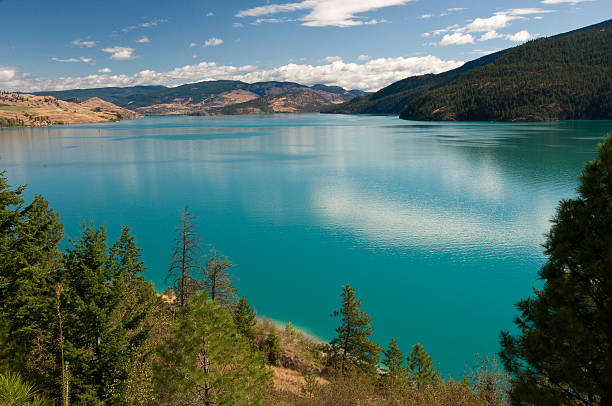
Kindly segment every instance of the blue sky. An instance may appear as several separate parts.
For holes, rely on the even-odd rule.
[[[27,91],[150,84],[176,85],[204,80],[231,79],[252,82],[262,80],[285,80],[308,84],[321,83],[373,91],[407,76],[448,70],[490,52],[519,44],[531,38],[552,35],[599,22],[612,17],[612,0],[539,0],[535,1],[461,0],[295,0],[288,2],[281,0],[198,1],[192,0],[55,1],[0,0],[0,38],[0,89]]]

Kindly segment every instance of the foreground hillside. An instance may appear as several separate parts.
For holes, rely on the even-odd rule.
[[[91,98],[85,101],[75,100],[71,102],[59,100],[50,96],[37,96],[28,94],[0,93],[0,127],[23,126],[45,126],[62,124],[97,123],[139,118],[140,114],[97,98]]]
[[[612,20],[561,36],[538,39],[512,49],[490,64],[470,70],[444,86],[427,92],[411,101],[399,116],[404,119],[420,120],[503,121],[538,121],[588,119],[612,119]]]
[[[162,115],[195,114],[207,115],[220,114],[219,109],[229,106],[237,105],[262,98],[271,98],[284,95],[293,100],[289,112],[305,112],[318,111],[335,103],[341,103],[366,93],[358,90],[348,90],[335,86],[315,85],[311,87],[291,82],[265,82],[247,83],[239,81],[225,80],[206,81],[169,88],[162,86],[140,86],[121,88],[78,89],[73,90],[40,92],[35,94],[52,96],[63,100],[75,98],[87,98],[95,96],[123,107],[137,111],[144,115]],[[317,109],[313,110],[312,97],[294,97],[289,95],[304,92],[313,92],[319,95],[321,99],[316,103]],[[265,104],[268,100],[263,100],[259,105]],[[261,109],[254,109],[258,113]]]

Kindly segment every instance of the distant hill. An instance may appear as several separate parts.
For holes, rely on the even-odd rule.
[[[110,87],[102,88],[80,89],[76,89],[60,91],[45,91],[32,93],[35,95],[42,96],[51,96],[60,100],[68,100],[73,99],[86,100],[95,97],[120,106],[127,107],[127,105],[132,98],[144,97],[146,95],[156,93],[168,88],[164,86],[134,86],[132,87]]]
[[[553,37],[534,40],[506,51],[490,63],[467,71],[448,83],[419,95],[411,100],[400,114],[400,118],[414,120],[506,121],[537,121],[587,119],[612,119],[612,19],[602,23]]]
[[[319,112],[321,108],[329,105],[330,101],[319,92],[310,88],[306,88],[299,91],[263,97],[259,98],[243,103],[230,105],[223,107],[196,112],[192,115],[230,115],[253,114],[291,113],[314,112]]]
[[[59,100],[51,96],[39,96],[28,94],[21,94],[5,92],[0,92],[0,127],[27,126],[45,126],[65,124],[90,123],[97,123],[139,118],[141,117],[138,113],[115,105],[99,98],[91,98],[85,101],[71,102]]]
[[[313,105],[317,105],[322,109],[329,106],[346,101],[366,93],[359,90],[346,90],[337,86],[315,85],[311,87],[291,82],[280,82],[274,81],[251,83],[228,80],[206,81],[188,84],[170,88],[162,86],[140,86],[121,88],[78,89],[73,90],[40,92],[35,94],[52,96],[64,100],[78,101],[92,97],[96,97],[139,112],[146,115],[190,114],[213,109],[217,112],[222,107],[249,102],[258,98],[272,97],[308,91],[318,94],[325,102],[318,101],[314,102],[315,97],[311,94],[307,97],[289,97],[293,100],[292,106],[299,111],[312,111]],[[307,104],[300,108],[297,104],[300,100]],[[268,102],[263,100],[262,105]]]

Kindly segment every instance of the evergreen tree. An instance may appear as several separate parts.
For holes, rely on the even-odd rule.
[[[175,241],[175,245],[172,255],[172,261],[166,281],[172,283],[180,307],[183,307],[188,299],[201,289],[201,285],[196,278],[197,274],[200,270],[200,264],[197,258],[201,252],[200,242],[197,233],[197,227],[194,223],[195,218],[189,210],[189,206],[186,205],[182,214],[181,221],[181,225],[174,230],[177,234]]]
[[[213,250],[212,254],[206,262],[204,270],[204,276],[202,284],[210,299],[224,307],[229,308],[235,299],[236,293],[236,288],[232,286],[228,269],[232,267],[232,263],[218,254]]]
[[[357,367],[368,373],[375,374],[377,370],[378,363],[380,356],[380,347],[369,339],[373,331],[370,325],[371,319],[368,315],[360,310],[361,305],[361,301],[356,298],[354,290],[351,286],[347,285],[343,287],[342,296],[342,305],[340,310],[333,313],[332,317],[340,316],[340,326],[335,330],[339,335],[330,342],[330,354],[329,359],[335,366],[339,367],[341,374],[345,374],[350,367]]]
[[[264,342],[264,346],[265,352],[267,356],[267,360],[270,365],[277,365],[280,360],[280,349],[278,337],[276,335],[273,331],[270,331],[265,341]]]
[[[432,358],[425,350],[421,344],[415,344],[412,348],[411,355],[407,358],[409,371],[409,379],[420,389],[430,385],[435,385],[440,381],[439,372],[434,368]]]
[[[405,362],[404,353],[399,348],[394,337],[392,338],[390,343],[388,349],[383,351],[384,357],[382,362],[387,370],[384,376],[384,380],[388,389],[393,395],[404,387],[407,381],[408,371],[404,364]]]
[[[233,319],[238,331],[246,337],[252,340],[254,337],[253,325],[254,326],[256,322],[256,312],[248,303],[245,295],[242,295],[239,301],[235,305],[233,311]]]
[[[180,310],[171,337],[159,348],[160,358],[159,363],[155,369],[157,386],[158,398],[163,404],[240,405],[256,405],[262,403],[264,393],[270,382],[270,375],[266,369],[260,352],[253,348],[246,338],[238,334],[229,313],[217,304],[207,299],[206,294],[202,292],[194,296],[185,307]]]
[[[56,361],[48,351],[40,351],[56,341],[55,295],[54,288],[59,270],[62,266],[61,257],[58,246],[63,236],[63,229],[56,214],[50,209],[45,199],[37,195],[30,204],[26,205],[23,197],[24,187],[11,189],[7,182],[4,172],[0,172],[0,326],[1,330],[0,345],[0,360],[8,362],[13,370],[29,376],[33,383],[49,385],[46,376],[48,370],[54,368]]]
[[[502,333],[502,361],[512,376],[511,398],[514,404],[563,404],[612,405],[612,134],[599,147],[599,158],[586,164],[581,176],[578,197],[560,203],[545,245],[548,260],[538,274],[545,284],[542,290],[534,289],[535,296],[518,302],[520,315],[515,321],[521,333],[515,336],[506,331]]]

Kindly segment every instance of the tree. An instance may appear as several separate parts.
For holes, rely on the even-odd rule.
[[[253,325],[254,326],[256,322],[256,313],[254,309],[250,307],[245,296],[243,294],[240,299],[234,307],[233,312],[233,319],[238,331],[246,337],[252,340],[254,337]]]
[[[406,366],[404,364],[406,360],[404,357],[404,353],[400,350],[396,342],[395,338],[392,338],[390,343],[388,349],[383,351],[384,357],[382,362],[387,370],[384,376],[384,380],[388,389],[393,395],[404,387],[407,381],[408,373]]]
[[[48,381],[48,370],[56,367],[56,360],[47,350],[57,342],[54,287],[60,270],[63,266],[58,246],[63,236],[63,229],[57,214],[50,209],[46,200],[37,194],[30,204],[25,204],[23,197],[24,187],[10,189],[4,172],[0,172],[0,318],[1,338],[0,359],[9,363],[12,369],[27,376],[41,388],[54,383]]]
[[[228,269],[232,267],[232,263],[226,258],[219,255],[213,249],[211,256],[206,262],[204,270],[204,276],[202,284],[208,295],[211,300],[218,303],[224,307],[229,308],[235,299],[236,293],[236,288],[232,286]]]
[[[10,406],[43,406],[48,404],[38,393],[32,384],[25,382],[19,374],[13,373],[8,373],[6,374],[0,374],[0,404]]]
[[[516,335],[503,331],[501,359],[512,378],[511,399],[514,404],[555,404],[612,405],[612,134],[599,147],[599,159],[587,163],[581,175],[577,198],[561,201],[546,240],[545,249],[548,259],[538,274],[545,284],[542,290],[534,288],[535,296],[520,301],[517,306],[520,312],[515,322],[521,332]]]
[[[370,325],[371,319],[368,315],[360,310],[361,306],[361,302],[356,298],[354,289],[350,285],[345,285],[341,294],[342,300],[342,305],[340,311],[334,311],[332,317],[340,316],[340,326],[335,330],[339,335],[330,342],[330,361],[340,367],[341,374],[345,374],[350,367],[357,367],[368,373],[375,374],[380,356],[380,347],[369,339],[373,331]]]
[[[432,358],[425,350],[421,344],[415,344],[412,348],[411,355],[407,358],[409,371],[409,379],[420,389],[430,385],[434,385],[440,381],[439,372],[434,368]]]
[[[268,363],[271,365],[276,365],[280,360],[280,349],[278,337],[276,335],[273,331],[270,331],[264,343],[264,348],[267,358]]]
[[[83,228],[81,235],[75,240],[70,240],[71,246],[67,250],[62,282],[64,288],[60,293],[62,312],[64,351],[70,378],[70,395],[77,403],[94,404],[104,401],[112,403],[120,396],[119,389],[129,374],[129,366],[143,353],[148,335],[148,327],[143,323],[150,309],[154,293],[151,286],[135,276],[142,271],[142,264],[134,240],[125,227],[117,242],[109,249],[104,228],[97,228],[91,223]],[[136,305],[135,300],[142,301]]]
[[[186,205],[182,214],[181,221],[181,225],[174,230],[177,234],[175,241],[175,245],[172,255],[172,261],[166,281],[172,283],[175,292],[178,297],[178,303],[180,307],[183,307],[188,299],[201,289],[201,284],[196,280],[196,275],[200,270],[201,266],[197,258],[201,252],[200,243],[197,233],[197,227],[194,223],[195,218],[189,210],[189,206]]]
[[[270,375],[266,369],[260,352],[252,347],[246,338],[237,332],[229,313],[217,304],[207,299],[206,294],[202,292],[195,295],[179,312],[176,323],[168,340],[159,347],[159,362],[155,369],[158,397],[163,404],[241,405],[254,405],[262,403],[264,393],[270,382]]]

